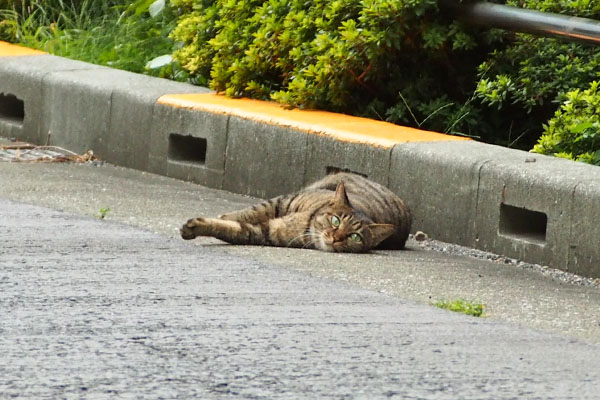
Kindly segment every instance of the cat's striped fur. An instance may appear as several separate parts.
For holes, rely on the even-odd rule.
[[[412,219],[409,209],[398,196],[383,186],[358,175],[347,173],[329,175],[298,192],[289,195],[279,196],[243,210],[226,214],[216,218],[191,218],[181,229],[181,234],[184,239],[192,239],[198,236],[211,236],[233,244],[312,248],[328,251],[343,252],[366,252],[373,248],[394,249],[403,249],[410,230]]]

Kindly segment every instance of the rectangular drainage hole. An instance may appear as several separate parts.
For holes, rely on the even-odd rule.
[[[203,165],[205,164],[207,147],[207,139],[195,137],[187,135],[173,134],[169,134],[168,159],[174,161]]]
[[[362,176],[362,177],[367,178],[369,177],[365,174],[360,173],[344,168],[340,168],[331,166],[327,166],[326,169],[326,175],[328,175],[342,172],[351,173]]]
[[[15,96],[16,95],[0,93],[0,121],[5,121],[22,126],[24,119],[24,102],[20,99]]]
[[[501,204],[500,213],[499,234],[528,242],[540,244],[544,244],[546,240],[547,216],[545,213],[530,210],[505,204]]]

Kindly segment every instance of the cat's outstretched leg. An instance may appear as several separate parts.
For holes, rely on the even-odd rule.
[[[312,248],[314,244],[312,236],[308,231],[310,213],[304,212],[273,219],[257,224],[213,218],[196,218],[188,220],[181,228],[180,232],[183,239],[190,240],[200,236],[207,236],[216,238],[232,244],[247,245],[265,245],[289,247],[305,247]]]
[[[241,222],[210,218],[194,218],[189,220],[181,227],[180,232],[183,239],[190,240],[200,236],[210,236],[233,244],[256,245],[266,244],[264,228],[259,225],[255,225]]]
[[[257,224],[263,223],[280,216],[281,208],[284,203],[284,197],[280,196],[275,198],[264,201],[263,202],[241,210],[227,213],[219,216],[220,219],[233,221],[237,221],[242,223]]]

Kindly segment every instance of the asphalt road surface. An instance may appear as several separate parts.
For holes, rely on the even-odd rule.
[[[316,398],[483,399],[600,399],[600,346],[495,320],[468,317],[328,279],[225,253],[222,246],[198,245],[118,223],[0,199],[0,398],[68,398]]]

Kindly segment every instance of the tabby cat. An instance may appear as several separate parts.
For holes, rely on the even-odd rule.
[[[332,252],[366,252],[374,248],[389,249],[403,249],[413,220],[409,210],[400,198],[388,189],[359,175],[347,173],[337,173],[326,177],[296,193],[273,198],[243,210],[222,215],[218,218],[196,218],[188,220],[180,230],[183,239],[189,240],[199,236],[211,236],[232,244],[247,245],[263,245],[317,249]]]

